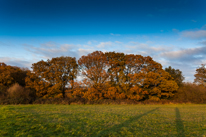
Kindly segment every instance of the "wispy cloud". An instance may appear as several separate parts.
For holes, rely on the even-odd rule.
[[[176,59],[185,58],[185,57],[189,59],[194,58],[196,58],[198,54],[199,55],[206,55],[206,48],[205,46],[203,47],[191,48],[179,50],[177,51],[163,52],[161,55],[170,59]]]
[[[199,44],[204,45],[206,46],[206,40],[202,41],[200,41]]]
[[[187,38],[197,39],[206,38],[206,30],[197,30],[195,31],[183,31],[182,34],[183,37],[189,37]]]
[[[9,65],[21,67],[25,67],[30,68],[32,64],[32,61],[30,60],[25,59],[27,58],[22,58],[8,57],[0,57],[0,62],[3,62]]]
[[[178,33],[180,31],[177,29],[172,29],[173,32]]]
[[[166,60],[165,66],[169,66],[169,65],[177,69],[179,69],[182,71],[186,78],[186,81],[190,81],[191,83],[194,79],[194,76],[196,68],[201,64],[204,63],[206,63],[206,46],[202,46],[202,47],[191,48],[181,49],[174,51],[162,52],[159,57],[161,58],[165,58],[163,59]]]
[[[46,59],[59,56],[65,56],[78,57],[77,53],[74,51],[77,50],[79,46],[77,45],[65,44],[61,44],[63,45],[56,44],[49,42],[50,43],[45,43],[40,45],[40,47],[35,46],[26,44],[24,44],[26,50],[32,53],[34,53],[45,59]]]
[[[193,22],[198,22],[195,20],[190,20]]]
[[[40,46],[36,46],[25,44],[24,43],[24,48],[28,51],[36,56],[36,57],[44,59],[50,59],[54,57],[63,56],[69,56],[79,58],[83,55],[85,55],[92,52],[96,50],[107,51],[107,49],[116,45],[122,42],[113,42],[109,41],[105,42],[99,42],[98,44],[94,44],[98,42],[94,42],[90,41],[89,40],[88,45],[82,45],[64,44],[60,44],[52,42],[45,43],[38,45]]]
[[[129,43],[125,45],[125,49],[126,48],[128,53],[132,53],[141,54],[145,56],[153,56],[153,57],[157,56],[161,53],[164,52],[169,51],[174,47],[169,46],[161,45],[156,44],[150,41],[148,41],[145,43],[140,43],[138,42],[133,41],[129,42]]]
[[[110,33],[110,35],[115,36],[122,36],[119,34]]]
[[[78,49],[77,53],[79,56],[80,58],[82,55],[86,55],[93,52],[94,51],[96,50],[92,49],[85,49],[79,48],[81,49]]]
[[[205,28],[206,30],[206,23],[205,25],[200,28],[204,30]]]
[[[0,41],[0,46],[11,46],[11,45]]]
[[[88,44],[91,45],[92,43],[92,41],[88,41],[87,45]]]
[[[100,44],[99,44],[95,47],[101,48],[105,48],[107,46],[112,46],[113,43],[110,41],[106,42],[100,42]]]
[[[122,44],[124,42],[116,41],[115,42],[115,43],[120,44]]]

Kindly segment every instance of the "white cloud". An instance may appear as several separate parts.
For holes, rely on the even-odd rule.
[[[198,47],[196,48],[192,48],[184,49],[176,51],[172,51],[161,53],[162,56],[165,57],[173,59],[177,58],[178,59],[184,57],[185,57],[185,56],[190,58],[195,56],[195,54],[197,58],[197,55],[206,55],[206,47]]]
[[[183,37],[189,37],[187,38],[197,39],[206,38],[206,30],[197,30],[195,31],[183,31],[182,34]]]
[[[205,28],[206,30],[206,23],[205,25],[200,28],[204,30]]]
[[[100,42],[100,44],[99,44],[95,47],[101,48],[105,48],[107,46],[112,46],[113,43],[110,41],[108,42]]]
[[[176,51],[174,51],[162,52],[159,57],[165,59],[163,60],[167,60],[166,61],[165,65],[167,66],[171,66],[177,69],[180,69],[185,77],[185,81],[193,82],[194,78],[195,71],[197,67],[201,64],[206,63],[206,46],[202,46],[204,47],[189,48],[185,49],[180,49]],[[162,61],[159,62],[162,63]]]
[[[177,29],[172,29],[173,32],[178,33],[180,31]]]
[[[11,45],[0,41],[0,46],[11,46]]]
[[[91,45],[93,43],[90,41],[89,40],[87,44]]]
[[[50,46],[50,43],[43,43],[45,44],[41,44],[39,47],[25,44],[25,49],[35,55],[35,57],[39,59],[39,60],[43,59],[48,60],[46,59],[50,59],[54,57],[65,56],[76,57],[76,59],[79,59],[82,55],[86,55],[95,51],[95,48],[91,46],[83,45],[79,45],[65,44],[61,44],[61,45],[56,43],[55,45]],[[96,46],[103,48],[104,46],[108,46],[112,44],[112,42],[100,42],[100,44]],[[104,51],[104,49],[101,50]]]
[[[24,45],[26,50],[39,56],[42,58],[47,59],[54,57],[61,56],[65,56],[78,57],[77,53],[74,51],[77,50],[79,46],[80,47],[79,45],[64,44],[60,45],[58,44],[50,46],[50,43],[43,43],[45,44],[41,44],[40,47],[38,47],[26,44]]]
[[[8,57],[0,57],[0,62],[3,62],[8,65],[21,67],[25,67],[30,68],[31,67],[34,60],[30,61],[32,60],[27,60],[26,58],[22,58]]]
[[[206,45],[206,40],[204,41],[199,42],[199,44]]]
[[[49,42],[41,44],[42,47],[48,48],[49,46],[49,48],[56,47],[57,43],[53,42]]]
[[[93,52],[95,50],[93,49],[83,49],[81,48],[77,50],[78,56],[81,57],[81,56],[86,55]]]
[[[114,43],[121,44],[123,43],[119,41],[115,41],[116,42]]]
[[[125,45],[125,47],[129,53],[133,53],[140,54],[144,56],[153,56],[151,57],[157,56],[161,53],[164,52],[169,51],[173,48],[171,46],[159,45],[155,45],[155,43],[151,41],[147,41],[146,43],[141,43],[133,41],[129,42],[129,43]]]
[[[110,35],[115,36],[122,36],[119,34],[110,33]]]

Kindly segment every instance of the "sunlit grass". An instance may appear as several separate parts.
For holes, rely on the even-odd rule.
[[[160,136],[202,136],[206,135],[206,105],[15,105],[10,106],[0,106],[0,136],[43,136],[41,137],[50,136],[118,136],[155,136],[153,137]]]

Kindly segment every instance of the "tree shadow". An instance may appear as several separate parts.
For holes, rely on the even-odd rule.
[[[131,123],[131,121],[137,120],[144,116],[149,114],[150,113],[154,112],[155,111],[159,109],[157,108],[154,109],[140,115],[133,117],[127,120],[120,124],[116,125],[113,126],[113,127],[106,129],[102,131],[98,134],[96,136],[98,137],[107,136],[109,135],[104,133],[109,133],[119,130],[123,127],[126,127],[130,125]]]
[[[178,135],[177,137],[185,137],[184,125],[182,120],[181,119],[180,113],[178,108],[176,106],[176,127]]]

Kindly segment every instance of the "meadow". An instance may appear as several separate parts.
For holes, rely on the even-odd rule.
[[[195,136],[202,137],[206,136],[206,105],[197,105],[191,104],[177,105],[171,104],[173,105],[0,105],[0,136],[36,136],[40,137],[51,136],[79,136],[98,137],[103,136],[107,137],[126,136],[130,137],[135,136],[139,137],[144,136],[152,137],[163,136],[178,137]]]

